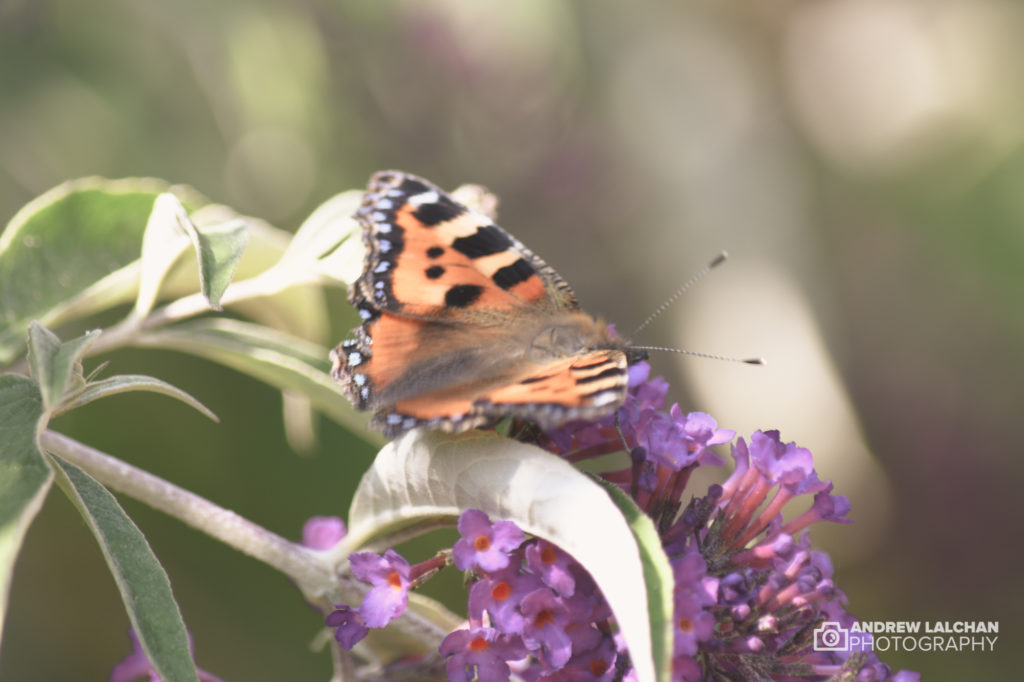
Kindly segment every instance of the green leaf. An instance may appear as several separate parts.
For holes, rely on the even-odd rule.
[[[199,270],[200,291],[213,308],[220,310],[220,301],[239,263],[248,242],[248,229],[244,220],[237,218],[198,227],[192,220],[179,199],[170,193],[165,193],[156,198],[143,241],[142,257],[143,271],[135,314],[140,315],[151,309],[160,286],[180,253],[180,248],[173,235],[177,233],[188,237],[195,249]],[[153,272],[145,272],[148,267]]]
[[[146,291],[140,295],[143,240],[157,197],[173,188],[163,181],[144,179],[107,180],[100,178],[84,178],[63,184],[27,204],[0,234],[0,367],[13,362],[25,349],[25,330],[33,319],[51,328],[134,299],[139,312],[152,309],[156,299],[185,295],[202,289],[216,306],[231,278],[253,278],[278,263],[289,246],[292,235],[258,219],[243,217],[227,207],[210,204],[190,187],[174,186],[172,191],[193,211],[183,223],[193,230],[195,248],[200,256],[202,282],[197,282],[197,269],[184,268],[175,247],[163,254],[169,262],[159,262],[160,243],[148,249]],[[335,251],[321,259],[295,268],[281,285],[281,293],[235,304],[237,310],[268,325],[319,341],[325,340],[328,327],[323,293],[318,287],[293,285],[303,282],[338,281],[323,274],[338,269]]]
[[[180,212],[184,214],[184,209],[175,196],[165,193],[159,195],[156,199],[146,225],[142,241],[140,282],[134,312],[136,318],[142,318],[152,310],[164,281],[175,263],[188,247],[190,241],[184,230],[178,226]]]
[[[33,319],[53,328],[64,321],[134,299],[138,279],[137,260],[139,256],[143,231],[156,196],[168,187],[161,181],[142,179],[112,181],[99,178],[85,178],[63,184],[32,201],[14,216],[0,236],[0,364],[7,364],[24,350],[26,328]]]
[[[366,433],[366,416],[355,413],[340,384],[329,375],[328,350],[321,346],[263,326],[225,318],[209,318],[190,321],[145,333],[136,341],[137,345],[176,350],[189,353],[226,365],[283,390],[292,390],[307,396],[317,408],[340,423],[360,433]]]
[[[67,392],[81,388],[85,383],[81,361],[81,356],[100,334],[100,330],[94,330],[63,344],[57,336],[37,322],[31,322],[29,329],[29,357],[32,374],[39,385],[44,405],[47,411],[52,411],[58,406]]]
[[[353,217],[362,199],[363,191],[352,190],[334,196],[315,209],[299,228],[276,268],[290,272],[315,273],[326,279],[351,284],[359,277],[363,266],[363,247],[358,224]]]
[[[78,467],[55,457],[58,483],[77,508],[95,536],[116,582],[131,622],[149,660],[161,679],[188,682],[198,682],[198,675],[190,652],[187,632],[167,576],[143,535],[107,489]]]
[[[36,429],[43,412],[42,400],[37,385],[29,378],[18,375],[0,375],[0,635],[3,628],[15,561],[29,526],[41,507],[53,478],[52,473],[36,444]]]
[[[198,231],[197,249],[199,258],[201,291],[216,309],[220,309],[220,300],[229,284],[248,243],[248,229],[245,223],[241,220],[204,228]]]
[[[656,547],[634,535],[636,520],[627,517],[602,486],[557,456],[526,444],[483,432],[472,432],[459,436],[413,430],[383,448],[361,482],[349,512],[349,534],[333,551],[348,553],[375,540],[442,519],[453,519],[468,507],[484,510],[493,520],[511,520],[528,533],[549,540],[569,553],[588,570],[607,600],[626,639],[639,681],[668,680],[662,643],[655,644],[651,636],[662,638],[664,625],[664,595],[657,595],[658,604],[651,604],[651,593],[661,587],[671,597],[671,583],[659,578],[649,584],[649,576],[663,576],[664,556],[654,557]]]
[[[596,481],[605,488],[612,500],[620,510],[630,527],[636,540],[642,559],[651,626],[653,658],[659,674],[659,679],[670,678],[674,642],[673,607],[674,574],[671,565],[663,549],[661,538],[651,518],[639,508],[633,500],[615,484],[594,477]]]
[[[181,203],[172,195],[162,195],[162,210],[173,216],[178,226],[192,241],[197,255],[201,292],[215,309],[220,309],[219,301],[230,282],[248,243],[248,229],[244,220],[238,218],[219,223],[208,224],[200,228],[191,220]]]
[[[219,421],[216,415],[198,400],[185,391],[159,379],[143,375],[119,375],[103,380],[89,382],[82,389],[67,397],[60,407],[59,413],[66,412],[98,399],[111,395],[132,391],[147,391],[166,395],[184,402],[214,421]]]
[[[289,332],[304,339],[320,342],[325,341],[330,330],[329,316],[324,294],[320,286],[295,286],[300,278],[294,275],[287,281],[281,282],[276,290],[273,286],[262,288],[271,294],[252,299],[240,300],[232,304],[230,309],[273,328]],[[211,226],[227,224],[234,220],[243,220],[248,227],[249,242],[234,277],[236,283],[249,278],[265,281],[290,247],[293,235],[256,218],[242,216],[224,205],[209,205],[191,214],[191,220],[202,231]],[[170,278],[171,285],[181,283],[180,274]],[[190,281],[194,292],[194,273]],[[301,281],[309,280],[308,273]]]

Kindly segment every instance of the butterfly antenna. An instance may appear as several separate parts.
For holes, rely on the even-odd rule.
[[[727,253],[723,250],[705,266],[686,282],[666,300],[641,324],[631,333],[630,338],[634,338],[636,334],[646,327],[657,317],[661,314],[684,293],[712,270],[727,259]]]
[[[731,362],[735,362],[753,365],[767,365],[766,361],[762,358],[742,358],[712,354],[674,348],[653,346],[631,346],[628,347],[632,350],[641,350],[671,352],[696,357]]]

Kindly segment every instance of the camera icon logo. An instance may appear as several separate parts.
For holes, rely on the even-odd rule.
[[[819,651],[850,651],[849,631],[841,626],[839,622],[833,621],[824,621],[821,626],[813,631],[813,649]]]

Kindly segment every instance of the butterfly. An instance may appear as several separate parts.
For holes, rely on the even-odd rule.
[[[391,437],[418,426],[456,432],[487,425],[506,417],[523,418],[546,430],[573,419],[596,419],[614,412],[626,398],[629,365],[647,357],[613,334],[604,322],[581,311],[571,288],[552,268],[487,217],[462,205],[429,181],[404,172],[384,171],[373,174],[356,217],[362,228],[366,251],[364,270],[347,294],[362,321],[353,336],[331,351],[332,376],[342,382],[347,396],[357,408],[375,412],[370,425]]]

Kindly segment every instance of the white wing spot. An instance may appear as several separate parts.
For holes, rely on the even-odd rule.
[[[429,203],[435,203],[439,201],[440,197],[437,191],[432,190],[418,194],[410,196],[408,199],[408,203],[417,206]]]

